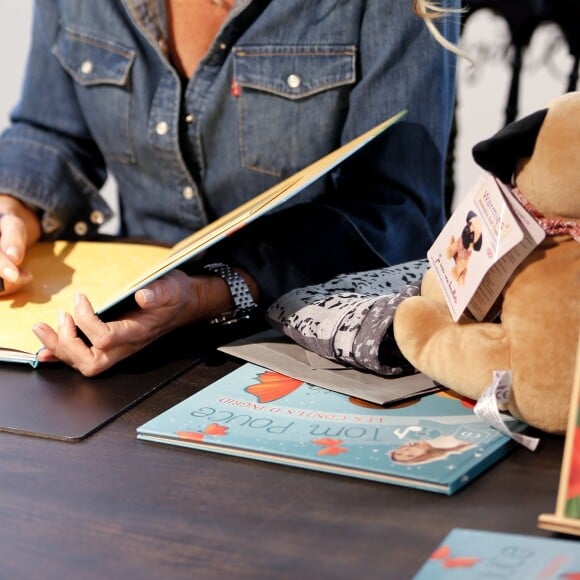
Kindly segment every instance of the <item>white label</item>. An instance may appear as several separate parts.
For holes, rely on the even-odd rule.
[[[537,245],[545,235],[538,225],[512,195],[510,190],[502,184],[491,173],[484,173],[468,193],[455,211],[427,254],[431,265],[435,272],[449,308],[453,320],[457,321],[467,307],[478,321],[492,318],[495,314],[492,310],[497,299],[514,270]]]
[[[531,451],[535,451],[540,440],[537,438],[531,437],[512,431],[504,421],[500,411],[506,408],[508,403],[511,391],[511,371],[494,371],[492,384],[486,389],[479,399],[474,409],[474,411],[477,415],[491,426],[503,434],[511,438]]]

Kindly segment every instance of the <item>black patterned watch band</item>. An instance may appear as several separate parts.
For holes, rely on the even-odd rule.
[[[242,276],[226,264],[218,262],[204,265],[203,269],[207,272],[221,277],[226,283],[231,293],[235,306],[234,310],[223,313],[216,317],[210,320],[210,324],[232,324],[241,320],[249,319],[251,314],[258,306],[253,299],[248,286]]]

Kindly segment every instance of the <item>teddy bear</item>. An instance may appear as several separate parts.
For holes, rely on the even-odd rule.
[[[493,371],[509,370],[512,374],[512,387],[506,410],[513,416],[542,431],[559,434],[566,430],[580,326],[580,92],[569,92],[550,101],[547,107],[508,125],[493,136],[473,147],[473,156],[478,165],[515,189],[523,205],[546,232],[546,237],[513,272],[502,291],[500,317],[492,322],[480,322],[464,313],[457,322],[453,320],[434,271],[429,269],[422,279],[420,295],[406,299],[398,306],[393,323],[395,341],[405,358],[415,367],[443,386],[476,401],[492,382]]]

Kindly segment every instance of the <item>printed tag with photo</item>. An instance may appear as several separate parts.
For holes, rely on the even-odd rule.
[[[489,173],[484,173],[461,202],[427,254],[431,266],[435,271],[453,319],[457,321],[467,308],[478,321],[495,316],[494,306],[510,275],[535,246],[543,239],[543,232],[538,232],[539,227],[516,200],[512,193]]]
[[[467,307],[473,316],[480,321],[485,319],[492,320],[499,312],[497,299],[515,270],[531,252],[535,248],[539,245],[545,237],[545,232],[541,227],[517,200],[511,190],[502,183],[496,180],[496,182],[500,188],[504,197],[522,229],[523,235],[522,241],[510,250],[491,267],[481,282],[479,287]]]

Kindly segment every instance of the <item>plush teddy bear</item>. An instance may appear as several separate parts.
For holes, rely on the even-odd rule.
[[[473,154],[477,163],[505,183],[513,185],[520,194],[527,210],[546,231],[546,238],[515,270],[502,292],[502,308],[499,322],[479,322],[464,314],[457,323],[453,321],[434,272],[430,269],[423,278],[420,296],[409,298],[399,305],[394,318],[394,334],[397,345],[410,363],[442,385],[476,400],[491,383],[493,370],[511,370],[512,388],[507,410],[528,424],[547,432],[562,433],[566,427],[580,326],[580,91],[557,97],[544,109],[509,125],[494,136],[474,147]]]

